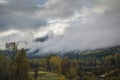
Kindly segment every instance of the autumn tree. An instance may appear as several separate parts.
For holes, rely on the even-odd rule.
[[[59,56],[53,56],[52,58],[51,56],[50,62],[52,70],[58,73],[61,73],[61,60]]]
[[[67,78],[70,79],[74,79],[75,78],[77,74],[76,69],[77,71],[76,66],[76,64],[74,64],[74,61],[69,59],[67,57],[63,59],[61,63],[62,71],[61,73]]]
[[[17,76],[17,80],[29,80],[29,73],[30,67],[29,62],[26,56],[26,51],[23,49],[21,49],[16,59],[17,69],[17,73],[16,71]]]
[[[116,53],[114,56],[115,60],[115,64],[120,66],[120,54]]]

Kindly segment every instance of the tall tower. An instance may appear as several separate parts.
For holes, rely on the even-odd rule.
[[[10,42],[12,43],[6,43],[6,49],[10,51],[17,51],[17,44],[14,42]]]
[[[8,52],[8,53],[10,56],[13,62],[14,62],[15,56],[16,56],[17,48],[17,44],[14,42],[10,42],[12,43],[6,43],[6,49]]]

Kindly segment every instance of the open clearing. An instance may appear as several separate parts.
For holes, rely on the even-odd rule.
[[[39,72],[38,79],[39,80],[59,80],[59,75],[54,73],[49,72],[39,71],[38,74]],[[30,72],[30,76],[31,80],[34,80],[34,72]]]

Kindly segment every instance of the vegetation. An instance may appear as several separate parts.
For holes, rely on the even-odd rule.
[[[58,74],[52,73],[50,72],[40,71],[38,72],[39,76],[38,74],[38,80],[59,80],[59,78],[60,78]],[[32,70],[31,72],[29,72],[31,79],[32,80],[34,80],[34,75],[33,77],[34,73]]]
[[[14,58],[14,60],[7,56],[8,57],[1,55],[0,56],[0,80],[29,80],[29,76],[30,66],[29,61],[26,56],[26,53],[24,49],[22,49],[18,52],[20,53],[15,53],[17,54]]]
[[[89,54],[75,54],[67,53],[61,56],[62,55],[54,54],[50,54],[46,56],[38,58],[30,59],[26,56],[26,50],[22,49],[21,50],[13,49],[16,51],[12,52],[9,52],[9,55],[5,55],[1,54],[0,57],[0,80],[82,80],[102,80],[100,79],[107,80],[120,80],[120,52],[118,48],[117,49],[116,51],[114,48],[112,52],[111,50],[113,49],[106,50],[111,53],[110,54],[108,53],[108,54],[103,51],[99,50],[93,51],[90,53],[89,51]],[[14,56],[13,54],[14,52]],[[11,54],[13,55],[10,55]]]

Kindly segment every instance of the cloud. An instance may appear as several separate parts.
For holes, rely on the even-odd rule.
[[[88,6],[89,4],[90,7],[95,6],[93,4],[97,1],[93,0],[74,0],[76,1],[70,0],[47,0],[49,1],[45,3],[43,9],[39,11],[40,10],[36,11],[36,15],[41,16],[41,15],[45,17],[58,18],[65,18],[69,17],[73,15],[75,11],[81,11],[81,10],[84,6]]]
[[[95,49],[111,47],[113,46],[120,45],[120,40],[119,33],[120,35],[119,29],[120,31],[120,25],[119,21],[120,17],[118,14],[120,14],[119,9],[120,6],[116,4],[118,4],[119,0],[116,0],[116,2],[107,0],[108,1],[98,1],[95,5],[91,7],[85,6],[82,7],[80,11],[75,12],[75,10],[74,9],[74,14],[70,16],[68,14],[67,18],[63,18],[59,20],[53,21],[57,24],[61,23],[63,20],[64,23],[61,24],[67,25],[68,26],[63,29],[63,35],[62,39],[60,36],[53,36],[55,37],[49,40],[44,43],[38,43],[42,46],[36,45],[38,46],[34,49],[38,48],[42,49],[43,52],[55,51],[61,51],[78,50],[82,51],[85,50],[91,50]],[[57,25],[56,28],[58,28],[59,29]],[[62,14],[64,15],[66,14]],[[61,16],[63,17],[65,16]],[[54,24],[53,26],[55,26]],[[113,3],[115,4],[112,4]]]
[[[30,0],[8,0],[6,4],[3,4],[2,2],[6,2],[5,1],[1,1],[1,4],[2,3],[0,6],[0,26],[1,24],[0,29],[0,31],[12,29],[20,29],[18,30],[23,29],[21,30],[28,29],[37,29],[42,26],[47,25],[47,23],[46,19],[40,18],[39,16],[39,18],[35,15],[34,14],[35,11],[39,9],[38,8],[37,5],[40,4],[36,2],[38,1]]]
[[[33,49],[32,50],[36,49],[40,49],[44,52],[55,51],[55,52],[59,51],[80,50],[96,49],[100,48],[104,48],[113,46],[120,45],[120,36],[119,38],[120,31],[119,33],[120,27],[120,0],[116,0],[112,1],[108,0],[60,0],[9,0],[6,3],[2,0],[0,0],[0,32],[2,35],[2,37],[0,37],[0,42],[15,41],[23,40],[27,41],[29,38],[29,44],[24,47],[29,48]],[[37,39],[35,38],[39,38],[41,39],[42,37],[51,35],[51,33],[53,37],[48,39],[44,42],[34,42],[33,40]],[[16,31],[12,33],[8,31],[12,30]],[[15,32],[18,31],[20,32]]]
[[[8,2],[5,0],[0,0],[0,4],[6,4]]]

